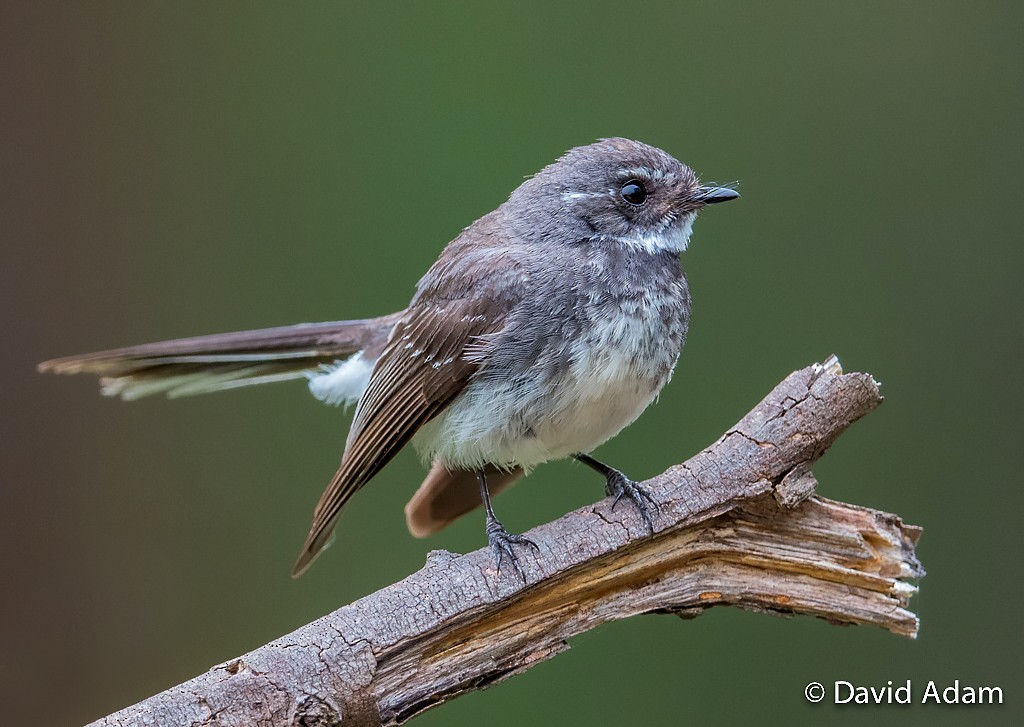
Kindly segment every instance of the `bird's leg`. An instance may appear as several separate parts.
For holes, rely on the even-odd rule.
[[[588,455],[580,453],[573,455],[573,458],[595,470],[606,478],[605,494],[615,498],[612,505],[612,510],[624,496],[632,501],[640,513],[649,530],[653,535],[654,529],[652,513],[657,513],[659,509],[658,503],[640,484],[630,479],[620,471],[606,465]]]
[[[516,544],[528,545],[539,551],[538,546],[531,540],[522,535],[510,534],[496,517],[492,507],[484,470],[477,470],[477,477],[479,484],[481,498],[486,512],[486,532],[496,561],[499,574],[503,557],[507,556],[524,582],[526,578],[519,564],[512,546]]]

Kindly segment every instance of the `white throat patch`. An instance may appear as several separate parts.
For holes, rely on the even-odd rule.
[[[652,253],[667,251],[679,253],[686,250],[692,233],[693,225],[697,215],[697,211],[692,211],[685,214],[677,224],[670,224],[661,229],[640,234],[613,237],[619,242]]]

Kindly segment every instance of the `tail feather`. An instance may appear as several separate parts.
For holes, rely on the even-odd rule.
[[[306,376],[306,368],[293,370],[281,370],[272,364],[248,365],[232,368],[222,364],[214,367],[207,364],[188,373],[170,373],[147,370],[138,373],[115,376],[105,376],[100,379],[101,393],[106,396],[117,396],[129,401],[157,394],[165,394],[170,398],[190,396],[246,386],[303,378]]]
[[[405,508],[408,529],[413,536],[422,538],[441,530],[457,518],[482,505],[476,471],[470,470],[450,470],[436,461],[427,476]],[[507,488],[525,474],[521,468],[505,470],[488,464],[484,470],[490,492],[492,496]]]
[[[162,393],[172,397],[193,395],[239,387],[302,378],[309,372],[361,351],[373,360],[386,343],[389,333],[402,312],[371,319],[305,324],[171,340],[46,361],[37,366],[38,371],[62,374],[91,373],[101,376],[101,393],[129,400]]]

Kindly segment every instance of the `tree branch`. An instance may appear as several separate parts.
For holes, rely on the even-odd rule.
[[[278,725],[282,724],[355,725],[397,724],[462,693],[492,685],[568,648],[567,639],[603,623],[642,613],[669,612],[690,618],[717,604],[767,612],[815,615],[836,623],[875,625],[914,638],[919,621],[906,607],[916,587],[907,581],[925,575],[913,552],[921,529],[903,524],[897,516],[813,496],[816,482],[810,468],[845,428],[882,402],[876,382],[867,374],[843,374],[835,358],[791,374],[722,438],[691,459],[644,483],[661,507],[652,537],[633,507],[611,508],[608,499],[530,531],[541,552],[519,551],[525,583],[511,569],[498,574],[488,548],[464,555],[433,550],[420,571],[248,654],[215,667],[192,680],[99,721],[95,725]]]

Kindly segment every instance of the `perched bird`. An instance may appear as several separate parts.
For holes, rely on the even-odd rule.
[[[482,503],[486,512],[486,532],[499,568],[505,556],[518,568],[513,545],[533,543],[506,530],[495,516],[489,496],[545,461],[573,457],[605,476],[607,495],[631,499],[653,531],[654,500],[636,483],[588,454],[636,419],[669,381],[686,337],[690,315],[690,292],[678,255],[686,249],[696,216],[703,207],[739,197],[731,188],[701,186],[694,172],[661,149],[623,138],[611,138],[573,149],[520,185],[502,205],[461,231],[422,278],[407,309],[374,319],[308,324],[174,340],[48,361],[39,365],[40,372],[100,374],[104,393],[130,399],[157,393],[179,396],[304,377],[315,397],[330,404],[357,403],[341,464],[316,506],[311,527],[292,574],[301,575],[326,545],[346,502],[410,441],[432,468],[406,509],[408,527],[416,537],[430,534]]]

